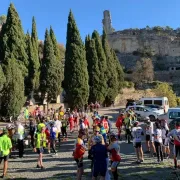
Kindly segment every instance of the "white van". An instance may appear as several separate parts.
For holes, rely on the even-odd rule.
[[[143,97],[145,98],[141,98],[139,101],[143,104],[141,105],[147,105],[151,104],[155,105],[159,105],[163,108],[165,113],[167,113],[169,108],[169,102],[167,97]]]

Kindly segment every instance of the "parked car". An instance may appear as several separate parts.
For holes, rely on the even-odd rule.
[[[133,105],[135,106],[130,106],[125,110],[128,111],[130,109],[134,109],[134,112],[140,116],[142,121],[143,120],[145,119],[145,117],[149,117],[151,121],[155,121],[158,117],[158,116],[161,114],[151,108],[145,106],[139,105]]]
[[[177,119],[173,119],[169,124],[169,129],[171,130],[175,129],[175,126],[176,122],[180,122],[180,118],[175,118]]]
[[[151,104],[147,104],[144,106],[152,108],[154,110],[159,112],[160,114],[164,114],[164,110],[162,106],[158,105]]]
[[[173,120],[179,118],[180,118],[180,108],[169,108],[168,112],[166,114],[160,115],[159,114],[158,119],[161,119],[159,120],[163,119],[167,120],[168,124],[169,123]]]

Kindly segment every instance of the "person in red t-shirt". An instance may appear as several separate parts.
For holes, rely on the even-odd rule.
[[[74,120],[73,115],[70,115],[69,119],[70,129],[71,134],[72,133],[74,129]]]
[[[88,142],[89,135],[88,128],[89,130],[90,126],[87,115],[84,116],[84,117],[85,131],[87,139]]]
[[[102,120],[101,123],[105,129],[107,134],[109,131],[109,126],[108,122],[103,115],[101,119]]]
[[[124,115],[122,112],[117,119],[116,124],[116,126],[118,130],[118,138],[120,141],[121,137],[121,133],[122,127],[124,120]]]
[[[79,131],[79,134],[77,139],[75,143],[75,148],[73,152],[74,160],[76,161],[77,165],[77,180],[81,180],[84,169],[83,171],[83,156],[85,152],[86,148],[83,139],[84,141],[84,135],[85,135],[84,131]]]
[[[48,127],[47,126],[45,132],[46,136],[48,149],[48,153],[50,154],[50,131]]]
[[[120,151],[120,146],[118,142],[115,134],[112,134],[110,137],[111,143],[108,147],[109,152],[110,150],[111,156],[111,171],[114,177],[114,180],[118,180],[118,177],[117,168],[121,160]]]

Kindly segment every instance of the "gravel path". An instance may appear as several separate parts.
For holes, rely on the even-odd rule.
[[[60,147],[57,147],[58,151],[58,156],[51,157],[53,156],[46,154],[44,156],[44,166],[47,168],[44,170],[38,169],[36,168],[37,154],[31,151],[33,149],[26,149],[25,158],[21,159],[17,158],[18,159],[10,159],[9,164],[8,175],[8,179],[33,179],[66,180],[76,180],[76,165],[72,157],[72,152],[75,138],[69,137],[68,142],[62,142]],[[121,143],[121,150],[122,160],[119,166],[119,172],[120,176],[119,179],[126,180],[167,180],[174,179],[172,180],[180,179],[180,172],[175,172],[171,169],[172,163],[172,159],[166,161],[162,164],[156,164],[156,158],[153,158],[148,155],[145,155],[145,162],[139,165],[135,163],[136,160],[134,150],[132,144],[128,144],[123,141]],[[101,116],[103,114],[109,115],[114,122],[118,114],[118,108],[111,108],[109,109],[101,109],[100,112]],[[84,159],[85,172],[82,180],[91,180],[90,171],[90,163],[87,157],[87,151]],[[77,132],[72,136],[77,137]],[[0,173],[2,173],[2,166],[1,164]]]

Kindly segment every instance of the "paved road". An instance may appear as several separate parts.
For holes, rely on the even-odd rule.
[[[27,149],[26,152],[25,158],[21,159],[12,159],[9,161],[8,178],[11,179],[31,179],[68,180],[75,180],[76,166],[72,158],[72,153],[75,137],[76,139],[77,134],[74,134],[74,136],[70,136],[68,142],[63,142],[60,147],[58,151],[58,156],[54,157],[48,154],[44,154],[44,165],[46,168],[45,170],[41,170],[36,168],[37,154],[32,152],[32,149]],[[172,164],[172,160],[167,160],[162,164],[157,164],[156,159],[149,156],[150,155],[145,155],[145,162],[138,166],[135,162],[136,160],[132,144],[128,144],[123,141],[121,143],[121,150],[122,160],[119,166],[120,179],[125,180],[153,180],[169,180],[171,179],[176,180],[179,175],[178,173],[173,173],[171,168]],[[109,115],[113,122],[114,122],[118,114],[119,108],[112,108],[108,109],[101,109],[99,114],[104,115],[104,114]],[[91,180],[90,173],[90,163],[87,157],[87,151],[84,159],[85,173],[82,180]],[[0,174],[2,171],[2,165],[0,169]]]

